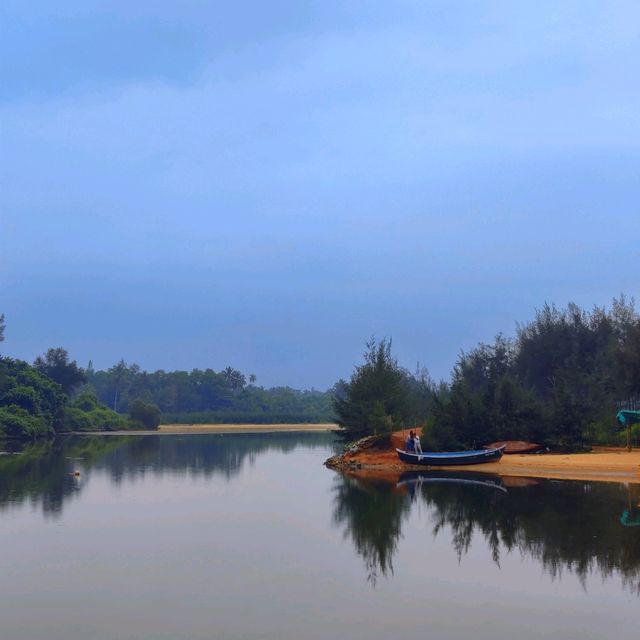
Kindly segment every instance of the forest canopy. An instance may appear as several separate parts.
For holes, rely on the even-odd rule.
[[[497,440],[529,440],[553,447],[579,449],[591,444],[620,442],[619,427],[615,420],[616,410],[640,395],[640,319],[632,303],[622,297],[614,300],[610,309],[597,307],[588,312],[572,303],[562,310],[548,304],[538,311],[532,321],[518,326],[514,338],[499,334],[491,344],[482,344],[458,357],[450,382],[435,386],[425,374],[416,377],[400,367],[392,355],[390,341],[369,341],[363,364],[356,368],[349,382],[341,381],[336,387],[334,403],[340,425],[352,436],[381,433],[418,424],[423,426],[424,440],[429,449],[475,447]]]
[[[248,376],[230,366],[217,372],[210,368],[168,372],[163,370],[148,373],[135,364],[129,365],[123,360],[105,371],[94,371],[90,365],[87,370],[87,383],[94,391],[101,402],[119,411],[128,411],[132,402],[139,400],[156,405],[162,413],[162,422],[169,423],[315,423],[331,422],[335,419],[329,393],[315,390],[298,390],[287,387],[264,388],[255,385],[256,378],[252,373]]]

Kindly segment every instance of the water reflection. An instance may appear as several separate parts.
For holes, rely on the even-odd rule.
[[[410,510],[410,502],[399,495],[394,485],[388,482],[374,481],[362,482],[353,478],[341,477],[334,487],[334,507],[333,518],[334,524],[344,528],[344,537],[350,537],[358,553],[364,559],[368,580],[374,587],[380,574],[386,576],[393,573],[393,556],[396,551],[401,532],[402,523]]]
[[[618,572],[626,589],[640,595],[640,528],[633,528],[639,512],[640,485],[589,482],[513,479],[471,474],[424,473],[402,476],[395,482],[374,482],[365,478],[337,476],[334,491],[334,523],[342,528],[365,563],[367,579],[374,585],[379,576],[386,576],[393,571],[393,558],[413,504],[426,505],[434,537],[449,530],[451,543],[462,563],[475,534],[481,534],[494,562],[499,566],[504,554],[516,551],[537,560],[552,578],[560,578],[565,571],[577,575],[586,590],[588,577],[593,573],[605,578]]]
[[[380,480],[334,475],[331,496],[333,525],[339,529],[365,563],[365,576],[373,586],[381,577],[391,577],[404,529],[416,525],[417,506],[434,536],[446,536],[462,564],[474,537],[480,536],[497,567],[508,553],[518,552],[537,561],[551,577],[558,578],[565,572],[577,575],[585,587],[590,576],[603,577],[619,574],[627,590],[640,594],[640,485],[605,483],[545,481],[499,477],[473,473],[457,474],[421,472]],[[319,464],[332,447],[333,435],[322,433],[238,434],[234,435],[72,437],[25,446],[0,457],[0,512],[29,503],[49,516],[59,517],[65,505],[80,495],[95,471],[114,483],[131,482],[148,474],[216,478],[228,482],[265,452],[274,451],[292,454],[320,448],[309,460],[320,474],[329,474]],[[76,468],[82,473],[78,479],[72,475]],[[429,535],[423,544],[432,544]]]
[[[246,462],[252,464],[261,453],[268,451],[291,452],[297,447],[314,448],[332,446],[333,435],[321,433],[286,433],[236,434],[229,436],[214,434],[179,436],[71,436],[50,441],[24,445],[5,443],[0,460],[0,511],[28,502],[41,507],[46,516],[60,516],[64,503],[80,493],[91,472],[97,470],[105,471],[116,484],[152,473],[156,475],[173,474],[209,477],[216,475],[228,480],[240,472]],[[80,477],[73,476],[75,469],[80,471]]]

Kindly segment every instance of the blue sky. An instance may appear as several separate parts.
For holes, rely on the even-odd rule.
[[[30,360],[51,346],[65,346],[78,361],[106,368],[122,357],[148,369],[234,366],[257,375],[259,384],[324,388],[349,375],[370,335],[393,337],[395,354],[410,369],[419,361],[437,378],[447,377],[459,353],[530,318],[543,303],[606,304],[622,292],[637,297],[640,212],[640,8],[636,2],[437,2],[401,0],[391,3],[313,1],[235,2],[21,2],[5,0],[0,11],[0,309],[8,318],[3,353]]]

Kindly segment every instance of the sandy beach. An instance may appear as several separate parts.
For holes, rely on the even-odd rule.
[[[589,453],[579,454],[524,454],[506,455],[498,462],[474,466],[472,470],[508,476],[587,480],[617,481],[624,482],[640,482],[640,449],[629,452],[625,449],[597,449]],[[469,470],[468,466],[452,466],[447,468],[453,470]]]
[[[338,430],[338,425],[331,423],[313,424],[300,423],[296,424],[172,424],[160,425],[157,430],[128,430],[93,432],[80,432],[75,435],[169,435],[208,434],[260,433],[283,432],[318,432]]]
[[[274,432],[307,432],[330,431],[337,430],[338,426],[332,423],[314,424],[298,423],[300,424],[282,424],[174,424],[160,425],[157,433],[168,434],[211,433],[251,433]]]
[[[515,477],[545,478],[621,482],[640,482],[640,449],[629,452],[622,448],[595,448],[592,452],[575,454],[521,454],[505,455],[497,462],[474,465],[455,465],[436,468],[454,471],[469,471]],[[379,477],[386,478],[411,470],[425,470],[429,467],[411,465],[400,462],[395,451],[395,447],[401,448],[407,432],[396,432],[392,438],[392,445],[382,448],[372,448],[352,453],[346,453],[331,460],[335,460],[335,465],[329,462],[328,466],[357,475],[361,474],[369,478]]]

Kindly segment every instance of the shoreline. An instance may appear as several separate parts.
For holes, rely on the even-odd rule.
[[[472,465],[473,469],[461,465],[445,467],[453,471],[475,471],[500,476],[612,482],[629,482],[640,483],[640,451],[627,452],[625,448],[615,451],[574,454],[516,454],[506,455],[498,462],[476,465]],[[415,465],[407,465],[414,469]]]
[[[328,459],[324,464],[330,468],[357,477],[372,479],[378,478],[382,479],[399,478],[401,474],[410,471],[419,471],[426,472],[439,470],[447,471],[480,473],[505,477],[595,481],[629,483],[640,483],[640,449],[629,452],[624,448],[596,447],[591,453],[559,454],[552,453],[540,454],[505,454],[500,461],[473,465],[451,465],[432,467],[407,464],[400,461],[395,451],[395,446],[401,448],[406,434],[402,432],[395,432],[392,437],[392,444],[383,447],[375,446],[349,451]]]
[[[277,424],[172,424],[160,425],[157,430],[127,430],[80,432],[72,432],[68,435],[98,435],[102,436],[121,435],[191,435],[214,434],[257,433],[311,432],[319,432],[336,431],[340,428],[335,423],[327,423],[313,424],[301,423],[293,424],[279,423]]]

